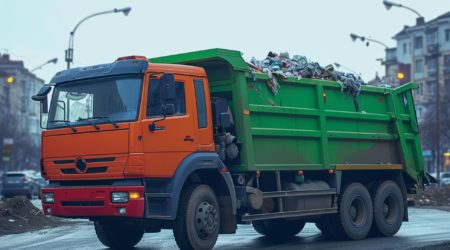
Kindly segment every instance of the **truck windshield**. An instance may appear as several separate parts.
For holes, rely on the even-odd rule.
[[[90,124],[85,121],[93,118],[96,124],[100,123],[132,121],[137,119],[140,98],[141,94],[142,76],[129,76],[119,76],[91,79],[75,81],[58,85],[54,88],[47,124],[47,129],[66,127],[70,127]]]

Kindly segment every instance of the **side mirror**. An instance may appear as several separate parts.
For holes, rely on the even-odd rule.
[[[31,97],[32,100],[41,102],[41,113],[46,114],[48,113],[48,103],[47,96],[51,90],[51,87],[47,85],[45,85],[41,87],[37,94]]]
[[[160,79],[160,85],[161,97],[162,101],[171,100],[175,98],[175,82],[174,75],[172,74],[164,74]]]
[[[31,99],[35,101],[42,101],[47,98],[48,93],[51,91],[51,87],[47,85],[45,85],[41,87],[37,94],[32,96]]]
[[[164,104],[162,108],[162,112],[164,116],[173,115],[175,113],[175,109],[174,104]]]

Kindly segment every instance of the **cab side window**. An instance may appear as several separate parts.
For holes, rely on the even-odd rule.
[[[147,107],[147,117],[162,116],[162,108],[161,108],[163,104],[174,104],[175,109],[175,113],[172,115],[181,115],[186,114],[185,92],[184,87],[184,82],[176,82],[175,87],[175,98],[172,100],[166,101],[163,103],[160,98],[161,94],[160,82],[159,79],[151,79],[149,82],[148,94]]]

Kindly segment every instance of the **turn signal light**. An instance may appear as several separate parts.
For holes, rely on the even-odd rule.
[[[130,192],[129,194],[129,198],[132,199],[140,199],[141,197],[140,198],[140,193],[138,192]]]

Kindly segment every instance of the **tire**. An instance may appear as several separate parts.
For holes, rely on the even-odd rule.
[[[325,238],[333,240],[344,240],[348,239],[353,240],[358,240],[363,239],[367,236],[371,229],[373,220],[373,209],[371,197],[366,188],[361,183],[353,183],[346,187],[342,195],[338,197],[338,213],[335,215],[326,216],[316,223],[316,224],[321,231]]]
[[[95,228],[96,234],[101,243],[107,247],[114,249],[129,249],[134,247],[142,238],[144,233],[144,229],[131,225],[125,225],[122,223],[107,222],[99,221],[95,221]]]
[[[388,237],[395,235],[399,230],[402,224],[404,213],[404,202],[402,194],[400,189],[397,184],[393,181],[384,181],[377,189],[373,197],[374,215],[374,222],[372,226],[372,233],[375,235],[387,236]]]
[[[208,185],[193,185],[182,190],[176,220],[174,221],[173,232],[176,242],[179,248],[185,250],[192,249],[201,250],[212,249],[216,242],[219,234],[220,224],[220,208],[214,191]]]
[[[305,225],[305,221],[293,220],[273,219],[271,220],[263,220],[253,221],[252,224],[255,230],[260,234],[265,236],[270,239],[277,240],[287,239],[292,238],[302,231]]]

